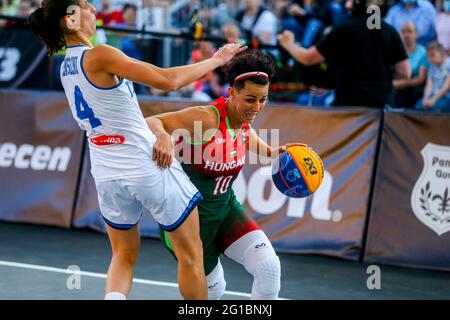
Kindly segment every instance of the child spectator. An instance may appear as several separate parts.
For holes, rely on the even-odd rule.
[[[423,99],[417,103],[416,109],[433,109],[443,111],[450,111],[450,57],[449,59],[442,45],[436,42],[432,42],[427,46],[428,59],[430,66],[428,72],[428,76]]]

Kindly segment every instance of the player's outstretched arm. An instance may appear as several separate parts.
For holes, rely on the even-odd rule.
[[[168,91],[178,89],[200,78],[210,71],[225,64],[237,54],[247,49],[240,44],[227,44],[219,49],[211,58],[198,63],[184,66],[169,68],[160,68],[152,64],[137,60],[129,57],[119,50],[108,45],[101,45],[92,49],[89,53],[89,61],[94,62],[90,64],[91,68],[95,68],[94,72],[106,72],[134,82],[142,84],[159,89]]]
[[[300,143],[292,143],[286,144],[282,146],[277,146],[273,147],[269,145],[257,135],[257,133],[252,129],[250,132],[248,146],[249,151],[253,152],[261,156],[269,157],[272,158],[287,150],[286,149],[293,146],[307,146],[306,144]]]

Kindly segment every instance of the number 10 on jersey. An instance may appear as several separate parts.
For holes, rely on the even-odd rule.
[[[230,176],[225,176],[227,177],[222,176],[215,179],[216,183],[215,190],[214,188],[213,195],[218,195],[218,193],[223,194],[227,192],[233,177],[232,175]]]

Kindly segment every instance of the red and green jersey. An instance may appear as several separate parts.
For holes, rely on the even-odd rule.
[[[190,151],[190,156],[183,155],[182,165],[186,173],[202,195],[204,199],[200,205],[206,210],[217,212],[221,205],[227,205],[233,193],[231,187],[245,163],[246,152],[250,128],[248,124],[244,124],[236,131],[230,129],[225,97],[221,97],[209,106],[216,111],[219,123],[216,129],[207,140],[199,142],[193,142],[186,138],[181,137],[178,143],[185,144],[177,147]]]

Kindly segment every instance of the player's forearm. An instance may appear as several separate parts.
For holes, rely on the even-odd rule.
[[[209,72],[220,66],[220,64],[214,58],[210,58],[201,62],[184,66],[176,67],[171,68],[167,69],[167,74],[173,84],[174,88],[178,89],[183,87],[202,77]]]
[[[149,128],[153,133],[156,137],[158,137],[162,134],[165,134],[170,135],[168,131],[165,128],[163,123],[159,118],[155,117],[150,117],[145,119],[147,124]]]
[[[250,137],[249,144],[249,151],[250,151],[264,157],[272,157],[273,153],[273,148],[270,146],[265,142],[258,136],[256,134],[252,133]]]

